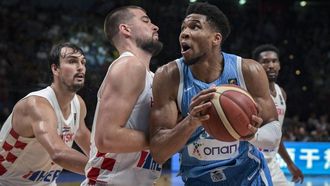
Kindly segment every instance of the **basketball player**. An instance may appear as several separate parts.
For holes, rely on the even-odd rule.
[[[286,108],[286,93],[276,82],[279,72],[280,68],[279,51],[275,46],[268,44],[257,46],[257,48],[253,51],[253,58],[259,62],[263,67],[266,72],[268,78],[269,84],[269,88],[271,96],[275,104],[278,113],[278,117],[282,128]],[[274,185],[278,186],[293,185],[288,182],[283,172],[281,171],[279,163],[276,161],[276,157],[277,151],[286,163],[290,172],[293,176],[292,181],[297,182],[303,182],[304,177],[301,171],[294,163],[291,159],[287,152],[282,140],[281,139],[279,146],[273,149],[260,149],[263,153],[267,161],[270,171]]]
[[[281,133],[275,107],[269,93],[267,77],[261,65],[250,59],[243,59],[238,56],[221,52],[221,46],[228,35],[230,31],[229,23],[226,17],[216,6],[205,3],[195,3],[188,7],[185,18],[182,24],[179,40],[183,57],[171,62],[157,70],[154,80],[153,87],[154,102],[151,113],[151,138],[150,145],[152,155],[158,163],[163,163],[175,153],[180,150],[180,174],[186,185],[206,186],[233,185],[272,185],[267,164],[261,152],[254,146],[271,148],[279,144]],[[210,101],[216,89],[212,86],[233,83],[249,91],[259,106],[259,116],[252,116],[253,123],[248,127],[255,135],[251,137],[250,142],[244,141],[225,142],[214,139],[206,133],[201,123],[210,117],[204,113],[211,105]],[[263,122],[262,128],[256,128]]]
[[[83,99],[75,93],[84,86],[86,67],[86,61],[84,53],[80,48],[73,44],[67,43],[61,43],[54,46],[51,51],[49,60],[53,78],[52,84],[46,88],[39,91],[32,92],[19,101],[14,107],[12,113],[5,122],[1,130],[0,137],[0,185],[3,186],[37,186],[48,185],[52,186],[56,185],[56,180],[63,168],[80,174],[84,174],[84,168],[88,160],[85,155],[71,148],[73,141],[75,141],[87,155],[89,153],[90,137],[90,133],[85,124],[84,119],[86,115],[86,107]]]
[[[158,54],[162,48],[162,44],[158,39],[158,27],[153,24],[143,9],[136,6],[125,6],[112,11],[106,17],[104,25],[105,34],[108,39],[116,48],[120,55],[111,65],[98,92],[98,102],[96,110],[92,132],[92,145],[90,159],[86,167],[86,172],[87,178],[82,185],[111,185],[120,186],[141,185],[145,186],[154,184],[155,180],[160,177],[161,166],[154,161],[150,154],[149,149],[148,135],[149,127],[149,114],[151,105],[152,95],[151,87],[154,75],[149,68],[149,64],[152,56]]]

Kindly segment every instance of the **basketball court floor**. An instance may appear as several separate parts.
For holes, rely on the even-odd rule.
[[[60,176],[58,180],[58,186],[79,186],[82,181],[84,178],[83,176],[76,174],[67,172],[63,172]],[[330,175],[324,176],[309,176],[305,175],[305,179],[303,184],[295,184],[298,186],[330,186]],[[183,182],[182,182],[180,177],[176,176],[177,173],[165,172],[157,183],[156,186],[183,186]]]

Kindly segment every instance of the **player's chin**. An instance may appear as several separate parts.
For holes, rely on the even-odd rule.
[[[184,51],[186,52],[181,52],[181,54],[184,59],[186,64],[190,64],[191,59],[192,61],[192,56],[190,52]]]
[[[84,87],[84,82],[79,82],[81,83],[75,83],[75,84],[71,86],[71,90],[75,92],[79,91],[80,89]]]
[[[190,50],[183,51],[182,49],[181,54],[184,58],[186,60],[192,59],[190,58],[192,57],[191,54]]]
[[[267,74],[268,79],[274,81],[277,79],[277,75],[273,75]]]

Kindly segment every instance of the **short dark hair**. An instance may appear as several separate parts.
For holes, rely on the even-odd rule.
[[[106,38],[113,44],[113,37],[119,32],[119,28],[118,27],[120,24],[129,20],[135,15],[128,10],[133,9],[139,9],[145,12],[146,11],[142,8],[141,7],[132,5],[133,6],[125,6],[117,8],[113,10],[109,13],[107,15],[104,22],[104,30]]]
[[[204,2],[198,2],[196,3],[190,4],[186,11],[186,16],[187,16],[194,13],[197,14],[205,15],[207,17],[207,21],[209,22],[211,26],[213,26],[216,31],[221,33],[222,37],[223,37],[223,41],[227,38],[230,33],[231,30],[229,21],[227,17],[217,6]]]
[[[261,53],[265,51],[271,51],[275,52],[279,57],[279,49],[273,45],[271,44],[262,44],[264,45],[260,45],[254,49],[252,53],[252,57],[253,59],[258,61]]]
[[[60,65],[60,57],[64,57],[65,56],[61,56],[61,52],[62,48],[66,48],[65,47],[73,49],[73,53],[79,53],[84,56],[85,56],[85,54],[83,50],[79,47],[76,45],[72,43],[67,42],[64,42],[53,45],[53,46],[49,54],[48,60],[49,62],[50,72],[51,76],[50,76],[53,81],[52,71],[51,68],[52,64],[55,64],[58,68]]]

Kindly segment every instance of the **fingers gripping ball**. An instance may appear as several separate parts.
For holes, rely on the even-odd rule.
[[[223,141],[234,141],[239,139],[242,137],[247,137],[253,133],[248,129],[248,125],[252,122],[252,115],[257,115],[257,109],[256,104],[252,97],[248,92],[237,86],[233,85],[224,85],[216,87],[215,97],[211,101],[212,105],[207,112],[210,116],[209,120],[203,122],[203,126],[210,135],[216,139]]]

